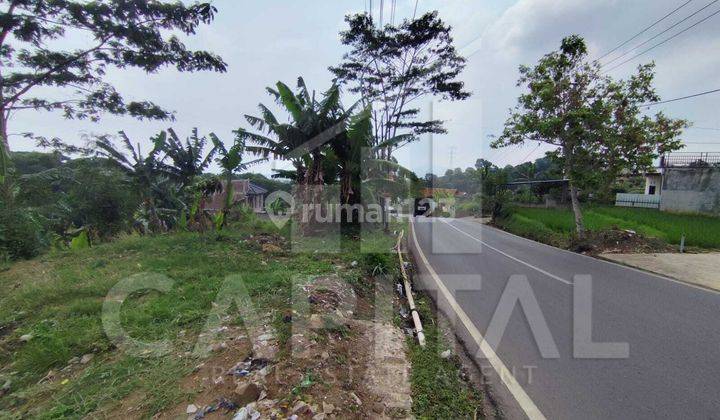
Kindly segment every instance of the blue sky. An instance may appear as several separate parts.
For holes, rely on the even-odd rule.
[[[229,65],[228,73],[179,73],[170,69],[149,75],[136,71],[110,72],[109,77],[127,99],[149,99],[177,112],[175,123],[139,121],[127,118],[107,117],[98,122],[64,120],[58,115],[42,112],[24,112],[15,114],[9,124],[10,133],[32,132],[46,136],[56,136],[75,144],[84,144],[83,135],[125,130],[133,140],[147,146],[150,135],[171,125],[182,136],[197,126],[201,133],[214,132],[227,143],[232,141],[232,130],[247,126],[243,114],[255,114],[258,102],[274,105],[263,89],[280,80],[293,85],[298,76],[303,76],[311,89],[323,92],[330,84],[331,76],[326,67],[338,63],[344,51],[337,33],[344,28],[344,14],[366,10],[369,0],[257,1],[222,0],[213,2],[219,10],[215,22],[202,28],[187,42],[191,47],[211,50],[222,55]],[[470,166],[481,156],[503,166],[541,157],[548,148],[532,144],[510,149],[489,150],[487,136],[500,130],[519,92],[516,85],[518,64],[534,64],[541,55],[557,48],[562,37],[576,32],[589,42],[592,56],[599,56],[680,5],[680,0],[418,0],[418,13],[437,9],[443,19],[453,26],[456,44],[464,55],[470,55],[468,66],[462,77],[474,97],[461,103],[433,102],[434,115],[447,121],[448,135],[434,136],[432,148],[427,138],[398,152],[399,161],[421,175],[428,171],[443,173],[449,168]],[[720,87],[720,15],[609,74],[625,78],[639,62],[657,61],[657,88],[664,100]],[[688,130],[683,137],[688,143],[687,151],[720,151],[720,93],[652,108],[693,121],[698,128]],[[652,35],[710,2],[695,0],[648,34]],[[412,16],[415,0],[397,0],[396,19]],[[18,136],[10,136],[12,150],[33,150],[32,144]],[[283,167],[284,163],[275,162],[257,167],[256,171],[270,173],[271,167]],[[380,0],[373,0],[374,16],[378,17]],[[430,97],[419,105],[428,113]],[[716,5],[697,17],[704,17],[720,7]],[[390,16],[389,1],[385,1],[386,19]],[[64,42],[75,45],[83,40],[73,39]]]

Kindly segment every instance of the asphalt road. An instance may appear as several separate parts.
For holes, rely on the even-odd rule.
[[[487,361],[493,358],[479,352],[478,361],[494,386],[509,417],[528,417],[558,419],[644,419],[673,418],[720,419],[720,294],[621,266],[568,252],[534,242],[471,221],[421,218],[414,219],[415,240],[411,239],[411,247],[419,246],[423,255],[413,249],[424,284],[431,290],[433,272],[440,280],[477,331],[484,337],[494,315],[502,319],[501,311],[496,310],[511,276],[525,276],[542,314],[542,318],[532,311],[528,317],[519,305],[515,305],[499,343],[493,350],[501,362],[513,374],[514,380],[502,380]],[[619,358],[576,358],[573,354],[573,292],[575,275],[590,275],[592,279],[592,341],[597,342],[628,343],[628,356]],[[542,324],[543,317],[560,356],[556,358],[543,357],[533,333],[543,329],[529,324]],[[459,321],[455,328],[463,330],[467,340],[472,342],[471,328]],[[540,340],[547,355],[553,352],[546,338]]]

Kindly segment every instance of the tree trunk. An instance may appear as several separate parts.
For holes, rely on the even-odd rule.
[[[585,229],[584,225],[583,218],[578,197],[578,191],[576,186],[570,181],[570,195],[576,228],[577,233],[580,238],[583,238],[585,235]]]
[[[1,145],[9,156],[10,150],[8,137],[7,126],[7,117],[5,109],[0,108],[0,137],[2,141]]]
[[[4,108],[0,108],[0,147],[3,147],[0,150],[0,197],[9,207],[14,201],[13,186],[9,176],[10,168],[11,164],[9,143],[7,133],[7,115]]]
[[[301,215],[301,227],[300,231],[304,234],[310,234],[313,230],[314,225],[316,225],[317,213],[322,210],[319,207],[322,196],[324,177],[322,169],[322,156],[318,150],[311,152],[312,157],[310,166],[305,175],[305,181],[303,186],[302,199],[302,205],[307,206],[307,211],[303,208],[300,213]],[[307,216],[307,220],[302,220]]]
[[[386,195],[383,195],[383,204],[382,208],[383,210],[382,214],[383,218],[383,229],[385,233],[389,233],[389,219],[390,215],[389,210],[391,200],[390,196]]]

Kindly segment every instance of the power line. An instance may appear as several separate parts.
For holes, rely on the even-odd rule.
[[[392,0],[391,9],[391,25],[394,25],[395,16],[396,12],[396,0]]]
[[[641,52],[636,55],[605,71],[606,73],[615,69],[631,61],[664,44],[693,28],[713,17],[719,13],[720,13],[720,9],[712,14],[670,37]]]
[[[415,7],[414,6],[413,20],[415,20],[417,12],[418,6],[418,4],[419,0],[416,0]]]
[[[383,20],[384,4],[384,0],[380,0],[380,5],[379,20],[380,28],[382,28],[383,24]],[[714,0],[717,1],[719,0]]]
[[[530,153],[529,153],[515,165],[513,166],[518,166],[518,165],[523,163],[536,151],[542,144],[540,141],[537,146],[533,149],[532,149]]]
[[[629,43],[652,28],[672,15],[693,1],[694,0],[689,0],[649,26],[645,28],[641,31],[629,39],[625,41],[600,57],[596,60],[600,60],[606,57]]]
[[[668,100],[651,103],[649,103],[641,105],[643,107],[647,107],[674,102],[678,101],[697,97],[702,96],[709,94],[720,92],[720,89],[714,89],[716,90],[712,90],[695,94]]]
[[[661,32],[647,40],[634,47],[617,57],[611,60],[604,64],[604,67],[622,58],[631,53],[631,52],[640,48],[676,27],[698,14],[719,1],[719,0],[714,0],[699,10],[690,15]]]
[[[706,127],[699,127],[691,126],[693,127],[688,127],[688,129],[704,130],[715,131],[720,131],[720,128]]]

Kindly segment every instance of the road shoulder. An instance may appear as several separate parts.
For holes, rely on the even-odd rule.
[[[687,254],[669,253],[657,253],[655,254],[600,254],[599,258],[658,274],[683,282],[720,292],[720,278],[717,274],[717,262],[720,258],[720,253]]]

